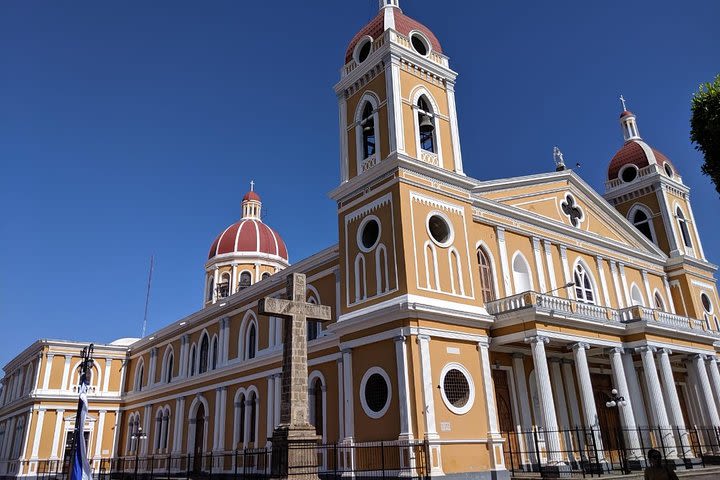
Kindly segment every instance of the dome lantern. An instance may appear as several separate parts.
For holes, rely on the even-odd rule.
[[[623,132],[624,140],[627,142],[633,140],[641,140],[638,129],[635,115],[626,108],[626,101],[621,94],[620,99],[623,109],[620,118],[620,122]]]

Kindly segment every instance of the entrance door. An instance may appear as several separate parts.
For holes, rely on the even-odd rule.
[[[595,375],[593,379],[594,395],[603,445],[606,450],[610,449],[615,450],[620,448],[618,435],[621,428],[619,412],[618,410],[619,406],[613,407],[607,407],[606,404],[611,398],[610,394],[613,387],[611,375]]]
[[[75,439],[75,432],[72,430],[67,432],[66,437],[64,453],[63,458],[63,471],[67,473],[72,462],[72,458],[71,458],[73,451]],[[89,445],[89,436],[90,432],[86,431],[85,430],[84,434],[86,449]]]
[[[196,473],[202,471],[203,461],[203,455],[204,451],[203,447],[204,443],[205,423],[205,415],[204,406],[201,402],[196,415],[195,434],[194,457],[194,465],[193,469]]]
[[[511,405],[511,395],[507,371],[503,370],[493,369],[492,374],[495,389],[499,428],[501,432],[509,432],[514,431],[513,419]]]

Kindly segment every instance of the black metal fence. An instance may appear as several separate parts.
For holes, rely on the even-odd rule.
[[[132,456],[107,459],[91,460],[95,480],[153,480],[157,479],[230,480],[263,480],[272,477],[272,447],[195,455],[155,455],[146,457]],[[429,445],[424,442],[407,442],[391,441],[353,444],[336,443],[305,447],[292,447],[289,453],[307,459],[307,463],[290,472],[290,476],[316,471],[322,480],[335,480],[348,475],[359,476],[369,480],[401,477],[422,480],[429,478]],[[43,480],[69,480],[70,465],[68,460],[15,461],[14,471],[28,479]]]
[[[560,476],[592,477],[610,474],[627,474],[644,468],[647,464],[647,454],[653,448],[660,452],[664,463],[672,468],[680,466],[689,469],[720,464],[720,429],[712,427],[693,427],[680,429],[675,427],[642,427],[634,429],[617,429],[601,431],[596,427],[578,427],[551,431],[537,428],[528,431],[506,432],[504,447],[506,465],[513,475],[532,474],[548,478]]]

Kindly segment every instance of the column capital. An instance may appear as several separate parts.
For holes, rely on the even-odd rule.
[[[478,348],[489,348],[490,346],[490,340],[489,338],[486,338],[479,340],[477,343]]]
[[[402,334],[395,336],[393,339],[395,343],[404,343],[406,339],[407,338],[403,335]]]
[[[549,338],[545,336],[539,335],[534,335],[536,336],[527,337],[524,339],[525,343],[535,344],[540,343],[546,344],[549,343]]]
[[[582,350],[588,350],[590,347],[589,343],[585,342],[579,342],[572,344],[570,347],[573,351],[581,349]]]
[[[517,359],[522,359],[526,356],[525,355],[524,353],[516,352],[512,354],[512,358]]]
[[[671,349],[666,347],[662,347],[657,350],[661,355],[665,354],[666,355],[672,355],[672,353],[673,353]]]
[[[417,335],[417,341],[420,342],[429,342],[430,340],[431,339],[429,335],[423,334],[419,334],[421,335]]]
[[[341,354],[344,355],[351,355],[352,351],[352,349],[350,348],[345,348],[341,349]]]
[[[694,354],[690,354],[688,357],[693,360],[697,360],[698,359],[704,362],[709,357],[703,354],[696,353]]]
[[[640,353],[644,353],[649,352],[654,353],[656,352],[656,348],[652,346],[640,346],[642,347],[637,347],[635,348],[635,352]]]
[[[610,354],[621,354],[621,355],[625,353],[625,349],[621,347],[612,347],[608,349],[607,348],[607,353]]]

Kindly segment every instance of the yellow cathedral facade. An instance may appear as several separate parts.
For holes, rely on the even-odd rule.
[[[306,274],[309,302],[331,306],[332,321],[308,324],[309,417],[322,443],[348,446],[381,443],[425,446],[424,468],[430,476],[470,475],[476,478],[509,478],[509,470],[531,465],[537,457],[560,468],[582,461],[578,441],[594,443],[594,462],[602,463],[604,448],[618,440],[610,431],[619,427],[629,459],[640,461],[648,448],[661,442],[667,459],[686,459],[694,455],[691,426],[720,428],[720,329],[716,266],[707,261],[680,168],[641,138],[635,115],[624,108],[620,116],[623,145],[609,163],[604,193],[597,192],[563,164],[562,154],[556,150],[557,171],[513,178],[480,181],[464,174],[455,97],[455,72],[434,33],[402,12],[397,0],[380,0],[378,15],[351,39],[336,86],[340,139],[340,182],[330,195],[337,204],[338,243],[291,265],[282,236],[263,222],[261,197],[252,187],[242,200],[242,219],[221,231],[212,244],[205,264],[202,309],[140,339],[124,339],[95,347],[86,431],[90,463],[98,470],[104,459],[127,457],[168,457],[265,448],[280,417],[282,320],[257,314],[258,299],[284,295],[286,274]],[[73,433],[81,343],[39,339],[5,366],[0,397],[0,477],[37,476],[44,460],[63,460]],[[353,473],[363,461],[358,450],[350,449],[332,468]],[[591,433],[580,438],[567,433],[580,425]],[[399,463],[412,466],[415,456],[400,454]],[[215,471],[231,471],[231,464],[219,463]]]

